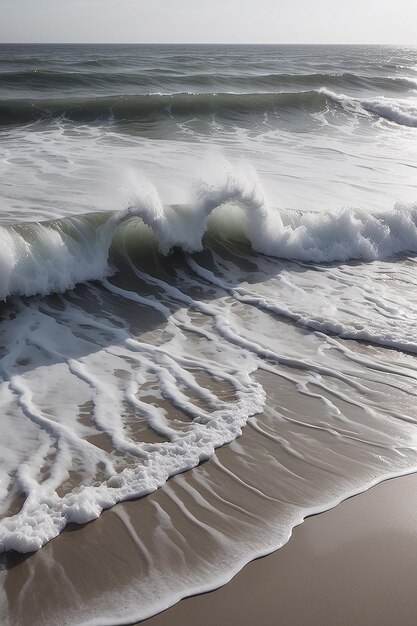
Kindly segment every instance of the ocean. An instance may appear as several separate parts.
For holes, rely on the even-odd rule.
[[[228,581],[246,562],[281,547],[306,516],[323,511],[387,478],[417,471],[417,290],[417,49],[391,46],[0,45],[0,443],[0,616],[3,624],[125,624],[150,616],[190,594],[210,590]],[[22,617],[20,610],[41,578],[68,590],[59,603]],[[11,594],[10,581],[24,568],[26,584]],[[28,559],[16,554],[38,551]],[[71,553],[60,548],[71,542]]]

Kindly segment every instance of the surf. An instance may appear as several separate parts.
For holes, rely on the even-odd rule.
[[[270,207],[256,173],[240,175],[229,166],[223,170],[222,181],[197,180],[193,186],[194,200],[188,205],[164,205],[153,185],[139,186],[131,193],[129,206],[122,210],[73,216],[44,222],[0,225],[0,300],[15,296],[33,296],[65,291],[85,281],[102,279],[117,271],[118,259],[140,250],[152,249],[163,255],[169,255],[175,248],[191,254],[204,249],[206,233],[219,240],[226,239],[246,241],[256,252],[278,258],[314,263],[331,263],[357,260],[366,262],[389,258],[401,254],[417,252],[417,205],[396,205],[392,210],[374,213],[348,208],[333,212],[294,211]]]

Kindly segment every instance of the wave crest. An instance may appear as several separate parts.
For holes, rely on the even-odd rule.
[[[244,93],[227,92],[207,93],[152,93],[141,95],[116,95],[110,96],[50,98],[33,100],[21,99],[0,99],[0,124],[4,125],[29,123],[43,120],[62,119],[73,122],[85,123],[109,120],[120,122],[143,122],[174,118],[203,117],[213,115],[223,119],[236,119],[236,117],[258,115],[262,113],[289,113],[296,114],[302,111],[312,114],[325,111],[329,106],[342,107],[352,114],[370,113],[401,125],[417,127],[417,103],[415,99],[400,98],[396,99],[383,96],[370,99],[363,99],[336,93],[325,87],[317,89],[273,92],[269,91],[256,91]]]
[[[192,204],[177,206],[163,206],[156,190],[151,187],[133,189],[129,199],[129,207],[122,211],[89,214],[40,223],[25,223],[0,227],[0,300],[15,295],[29,296],[64,291],[83,281],[102,278],[113,272],[112,265],[117,265],[117,253],[110,259],[112,245],[127,256],[145,245],[145,239],[151,236],[160,253],[167,255],[175,246],[189,253],[203,250],[203,238],[208,229],[215,237],[249,241],[255,251],[275,257],[317,263],[342,262],[356,259],[368,261],[390,257],[397,254],[417,252],[417,205],[396,205],[393,210],[372,214],[359,210],[346,208],[336,213],[306,212],[274,209],[270,207],[255,173],[239,174],[230,167],[225,167],[221,179],[214,182],[200,181],[194,185]]]
[[[354,110],[361,110],[372,114],[397,124],[412,127],[417,127],[417,101],[414,99],[394,99],[385,97],[381,97],[370,99],[362,99],[350,97],[343,94],[337,94],[324,88],[319,91],[329,99],[348,107],[353,107]]]

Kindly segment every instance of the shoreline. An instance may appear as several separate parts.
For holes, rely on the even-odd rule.
[[[316,569],[332,572],[325,558],[329,536],[338,548],[339,567],[352,549],[337,537],[337,528],[365,517],[374,525],[383,517],[382,503],[389,507],[393,501],[400,513],[412,504],[409,483],[417,487],[416,460],[407,447],[402,448],[407,456],[399,456],[396,448],[386,445],[381,458],[381,445],[386,435],[378,429],[379,417],[362,416],[358,405],[349,411],[352,437],[333,436],[331,416],[327,418],[326,428],[317,429],[321,422],[323,396],[317,397],[294,393],[297,380],[282,372],[280,376],[262,371],[257,374],[269,398],[263,413],[250,419],[241,436],[230,444],[217,449],[214,457],[187,472],[174,476],[158,490],[138,500],[127,500],[102,513],[98,519],[82,526],[72,525],[36,553],[8,556],[0,568],[3,598],[0,604],[0,622],[8,626],[41,626],[58,623],[70,626],[113,626],[117,624],[147,623],[151,626],[187,625],[196,622],[196,614],[208,615],[211,623],[227,624],[254,625],[254,615],[245,623],[251,607],[264,611],[260,624],[275,624],[276,614],[284,613],[284,624],[315,624],[300,616],[292,623],[290,608],[282,609],[279,591],[291,604],[297,604],[298,585],[286,588],[288,570],[297,581],[301,570],[316,562]],[[400,435],[411,443],[415,427],[401,425]],[[336,606],[343,606],[343,581],[330,594],[335,597],[342,595]],[[300,540],[318,526],[312,546]],[[328,584],[320,573],[318,582],[329,588],[337,577],[333,573]],[[390,535],[405,522],[399,518],[389,529]],[[336,413],[333,417],[334,428],[342,428]],[[417,546],[415,542],[413,568],[417,568]],[[326,519],[340,520],[326,529]],[[403,485],[396,496],[391,484]],[[379,535],[371,536],[369,542],[378,545]],[[375,493],[386,494],[374,504]],[[266,583],[279,580],[272,591]],[[221,612],[215,619],[212,604]],[[362,435],[364,428],[374,443]],[[189,594],[205,594],[181,600]],[[265,588],[267,597],[256,595]],[[359,553],[356,562],[363,568]]]
[[[414,576],[417,569],[417,504],[415,497],[417,486],[417,472],[384,481],[362,493],[348,498],[332,509],[309,517],[293,530],[292,537],[283,547],[269,555],[250,562],[226,585],[214,591],[186,598],[164,612],[138,623],[148,626],[189,626],[198,622],[202,626],[208,626],[214,623],[244,626],[282,623],[289,626],[331,624],[350,626],[361,624],[374,624],[390,626],[395,623],[411,626],[415,624],[417,612],[417,581]]]

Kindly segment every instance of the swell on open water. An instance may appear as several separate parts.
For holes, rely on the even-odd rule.
[[[210,556],[203,551],[190,567],[191,551],[183,537],[175,545],[184,573],[143,544],[146,528],[136,527],[135,543],[145,550],[148,570],[126,588],[107,590],[100,614],[86,603],[66,616],[70,624],[126,623],[151,615],[188,594],[213,588],[226,581],[251,559],[281,546],[306,515],[322,510],[387,478],[417,469],[416,378],[417,324],[417,50],[403,47],[227,46],[3,46],[0,56],[0,551],[38,551],[70,524],[89,522],[117,503],[161,490],[192,523],[210,535]],[[159,503],[155,511],[159,543],[171,551],[175,524]],[[215,450],[227,443],[233,467],[226,467]],[[19,623],[5,600],[0,611],[4,623]],[[184,490],[183,502],[167,478],[185,472],[176,484]],[[203,518],[222,520],[222,533]],[[225,481],[214,482],[209,471],[220,471]],[[220,492],[227,480],[234,484],[227,493]],[[121,512],[122,523],[131,531],[131,524]],[[55,623],[53,614],[39,623]]]

